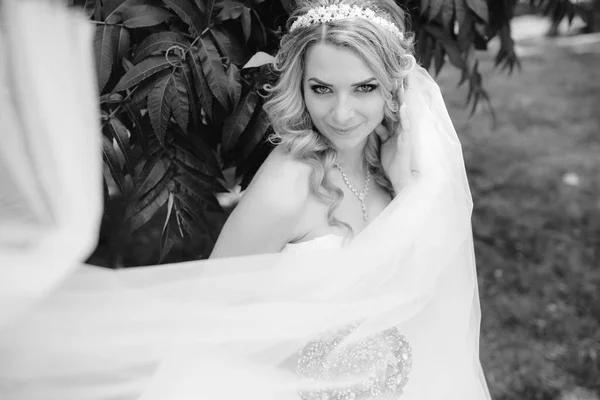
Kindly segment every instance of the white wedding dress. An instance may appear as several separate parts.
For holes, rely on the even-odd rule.
[[[294,243],[287,243],[281,252],[294,252],[316,250],[322,250],[341,249],[343,246],[344,237],[340,235],[334,234],[328,234],[304,242]]]
[[[489,400],[489,394],[479,359],[480,310],[470,220],[472,205],[461,148],[438,87],[425,70],[416,67],[409,75],[406,102],[413,129],[415,155],[422,161],[419,178],[406,187],[375,220],[345,246],[339,236],[329,235],[289,246],[281,253],[136,268],[114,271],[81,264],[96,244],[102,207],[100,134],[91,46],[93,29],[83,18],[66,13],[59,2],[3,0],[0,24],[0,239],[0,398],[10,400],[299,400],[369,400],[393,398],[404,400]]]

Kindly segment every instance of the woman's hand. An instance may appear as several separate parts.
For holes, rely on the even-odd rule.
[[[383,168],[390,180],[397,195],[413,178],[418,172],[413,157],[412,135],[410,123],[405,103],[404,86],[396,81],[393,93],[394,99],[399,106],[398,113],[399,121],[389,123],[389,128],[381,124],[375,129],[375,133],[381,138],[380,158]]]

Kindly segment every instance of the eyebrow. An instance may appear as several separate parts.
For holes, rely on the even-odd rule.
[[[359,86],[364,85],[376,80],[376,78],[375,77],[371,77],[367,79],[357,83],[352,84],[351,86]],[[307,80],[309,81],[313,81],[321,85],[328,86],[335,86],[333,85],[322,81],[317,78],[312,77]]]

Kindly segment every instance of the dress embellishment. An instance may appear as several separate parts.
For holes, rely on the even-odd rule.
[[[299,391],[300,397],[304,400],[362,400],[384,398],[391,395],[400,396],[403,388],[407,383],[412,364],[412,350],[408,341],[395,327],[384,331],[378,335],[366,338],[354,343],[345,344],[343,340],[360,325],[354,324],[332,335],[309,342],[300,352],[297,368],[298,377],[303,388],[310,387]],[[327,388],[319,387],[319,382],[337,386]],[[343,381],[352,382],[345,385]]]

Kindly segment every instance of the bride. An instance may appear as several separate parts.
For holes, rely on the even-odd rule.
[[[340,238],[355,235],[380,214],[409,181],[416,168],[411,149],[409,124],[404,103],[404,81],[415,67],[411,35],[405,34],[404,15],[394,2],[382,0],[378,2],[352,1],[306,1],[301,4],[293,16],[289,34],[284,37],[276,61],[281,76],[265,107],[275,130],[274,140],[279,145],[264,164],[227,222],[213,252],[213,257],[278,252],[285,246],[333,236]]]
[[[402,11],[390,0],[303,1],[293,15],[274,64],[281,74],[265,106],[273,124],[276,147],[257,174],[224,227],[209,261],[111,271],[80,264],[96,239],[101,203],[99,175],[101,159],[96,150],[97,119],[89,53],[90,28],[52,4],[8,0],[3,3],[7,24],[0,27],[0,121],[8,147],[0,147],[0,215],[5,223],[0,228],[0,289],[4,300],[0,315],[0,396],[9,399],[320,399],[436,399],[469,400],[490,399],[479,361],[480,311],[470,223],[472,204],[459,143],[436,82],[416,63]],[[56,95],[80,111],[69,127],[59,124]],[[62,27],[46,30],[57,37],[18,34],[19,24]],[[52,55],[42,69],[35,62],[39,40],[47,40]]]

